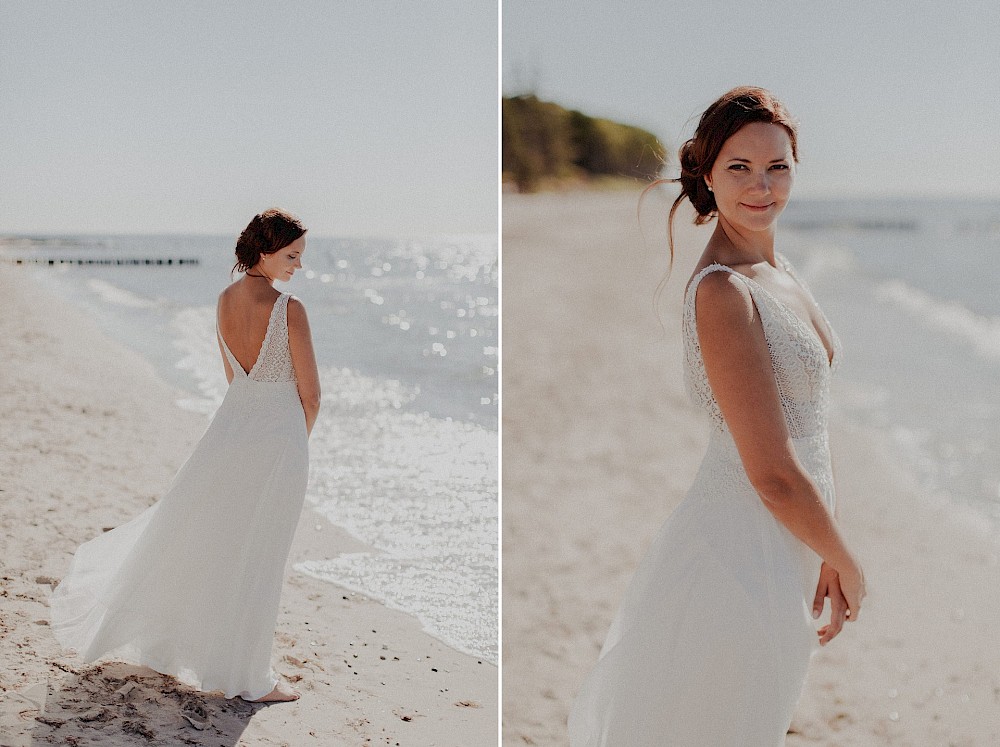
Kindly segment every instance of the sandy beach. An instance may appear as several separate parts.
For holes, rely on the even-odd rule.
[[[95,323],[65,301],[47,295],[32,285],[25,270],[0,266],[0,533],[0,745],[289,745],[382,745],[462,747],[497,743],[497,667],[460,653],[424,633],[416,620],[358,595],[289,570],[296,561],[366,548],[308,508],[304,509],[287,567],[273,655],[276,672],[303,693],[296,703],[265,706],[198,692],[150,670],[115,662],[85,666],[60,651],[48,628],[47,599],[79,543],[132,517],[159,498],[208,423],[204,417],[176,408],[177,392],[157,378],[152,366],[102,333]]]
[[[683,288],[712,227],[695,229],[683,213],[677,222],[677,261],[660,305],[662,329],[652,306],[653,289],[666,270],[665,200],[656,194],[646,201],[641,231],[636,216],[638,193],[579,193],[503,196],[503,741],[505,745],[566,745],[565,723],[575,692],[594,661],[624,587],[657,528],[684,495],[704,454],[709,424],[686,398],[681,377],[680,305]],[[1000,648],[1000,606],[993,593],[1000,583],[1000,546],[974,515],[929,499],[891,457],[886,444],[839,413],[835,385],[831,435],[841,523],[864,565],[870,593],[860,619],[813,658],[810,674],[787,740],[787,745],[988,745],[1000,743]]]

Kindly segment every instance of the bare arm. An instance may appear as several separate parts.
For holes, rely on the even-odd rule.
[[[314,353],[309,325],[304,306],[298,299],[293,298],[288,300],[288,318],[289,346],[293,365],[297,381],[298,392],[305,416],[307,432],[311,433],[319,411],[321,395],[318,371]]]
[[[760,319],[747,285],[729,273],[717,272],[705,276],[697,289],[696,310],[698,336],[706,371],[713,393],[736,445],[748,477],[766,507],[795,536],[813,550],[840,575],[852,619],[856,619],[864,592],[863,576],[859,565],[846,545],[816,486],[798,459],[784,420],[770,356]]]

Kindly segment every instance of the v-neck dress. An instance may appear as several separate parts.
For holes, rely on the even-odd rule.
[[[282,294],[274,303],[258,359],[247,374],[219,335],[234,376],[224,399],[203,436],[160,500],[133,520],[80,546],[50,601],[52,630],[60,643],[87,661],[111,657],[150,667],[203,690],[222,690],[227,697],[259,698],[271,692],[277,681],[269,663],[285,564],[305,494],[308,469],[307,431],[288,345],[287,314],[288,294]]]
[[[576,698],[568,724],[572,747],[775,747],[783,744],[817,640],[811,610],[821,559],[786,529],[766,508],[749,480],[732,437],[714,397],[704,367],[696,326],[695,299],[701,279],[714,272],[729,272],[746,284],[761,319],[785,421],[798,457],[832,512],[835,500],[827,431],[830,374],[840,360],[839,341],[830,326],[833,361],[814,327],[756,282],[724,265],[705,266],[690,282],[684,301],[683,324],[685,382],[690,395],[709,415],[712,425],[708,449],[691,489],[657,534],[628,587],[597,662]]]

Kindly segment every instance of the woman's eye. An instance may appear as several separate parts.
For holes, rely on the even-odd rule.
[[[728,168],[733,171],[741,171],[748,170],[748,167],[744,164],[736,163],[738,164],[731,164]]]
[[[786,164],[774,164],[773,166],[772,164],[772,169],[783,170],[788,170],[789,166]]]

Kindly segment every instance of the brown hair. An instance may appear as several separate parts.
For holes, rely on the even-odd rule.
[[[236,262],[232,271],[245,272],[257,264],[261,256],[272,254],[287,246],[305,234],[307,230],[297,217],[286,211],[276,208],[271,208],[255,216],[241,234],[235,248]]]
[[[784,105],[769,91],[760,87],[742,86],[729,90],[708,107],[702,115],[693,137],[685,142],[679,150],[680,177],[673,179],[660,179],[652,182],[644,191],[639,203],[650,189],[663,183],[680,183],[681,191],[671,206],[668,216],[668,240],[670,252],[670,268],[674,258],[673,223],[675,214],[681,202],[687,198],[696,210],[695,225],[703,225],[717,216],[717,209],[714,194],[708,190],[703,176],[709,174],[724,144],[730,137],[747,124],[759,122],[781,125],[787,131],[791,142],[793,159],[798,162],[797,139],[797,124]]]

